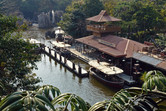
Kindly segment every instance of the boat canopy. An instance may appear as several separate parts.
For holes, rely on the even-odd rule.
[[[93,60],[89,62],[89,66],[90,65],[95,68],[108,75],[117,75],[123,73],[123,70],[115,66],[111,66],[109,63],[105,62],[97,62],[97,60]]]
[[[51,43],[57,47],[64,48],[71,47],[71,45],[69,44],[65,44],[64,42],[60,42],[54,41]]]

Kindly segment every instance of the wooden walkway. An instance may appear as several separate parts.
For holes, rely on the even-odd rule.
[[[56,52],[57,51],[49,48],[50,47],[46,47],[41,49],[49,56],[52,57],[52,58],[60,63],[70,70],[70,71],[75,73],[77,76],[82,77],[88,77],[89,76],[89,72],[84,69],[78,65],[75,64],[69,60],[68,60],[64,57],[60,55],[60,54]]]
[[[78,65],[77,65],[69,60],[68,60],[64,57],[60,55],[61,54],[56,51],[57,50],[52,49],[48,46],[49,47],[41,47],[41,50],[50,57],[55,60],[61,64],[69,70],[74,73],[78,76],[81,77],[89,77],[89,72],[84,69]],[[30,39],[30,43],[35,44],[42,44],[42,43],[35,39]],[[65,44],[61,45],[60,43],[61,46],[65,46],[63,45]],[[59,45],[58,43],[57,46],[59,46]]]

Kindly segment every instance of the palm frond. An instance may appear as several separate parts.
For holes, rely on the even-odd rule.
[[[48,99],[44,96],[32,91],[28,92],[29,91],[25,91],[21,92],[16,92],[4,98],[0,103],[0,110],[2,111],[6,111],[23,110],[39,110],[46,111],[50,110],[47,108],[50,108],[55,111],[54,107]]]
[[[37,88],[37,92],[45,96],[46,96],[51,102],[54,97],[55,99],[55,97],[60,95],[61,93],[59,89],[58,88],[51,85],[45,85],[43,86],[38,89]]]
[[[152,71],[150,71],[144,75],[144,82],[142,86],[142,90],[143,89],[147,92],[149,89],[151,91],[156,88],[158,90],[162,91],[166,91],[166,78],[162,73],[162,72],[154,70]]]
[[[64,106],[64,109],[65,111],[70,103],[71,109],[72,111],[80,109],[83,111],[87,111],[88,109],[87,104],[83,99],[78,96],[74,95],[76,94],[64,93],[66,94],[62,94],[54,99],[52,102],[53,105],[59,104],[63,106]]]
[[[123,108],[130,107],[130,103],[129,105],[130,101],[132,105],[132,103],[131,98],[132,100],[132,95],[126,90],[122,90],[118,92],[110,99],[112,100],[99,102],[93,105],[89,110],[90,111],[97,111],[101,109],[103,109],[107,111],[113,111],[115,110],[122,111],[125,109]],[[132,91],[131,93],[133,93]]]

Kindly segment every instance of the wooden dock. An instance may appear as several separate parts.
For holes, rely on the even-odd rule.
[[[69,70],[77,75],[77,76],[82,77],[88,77],[89,76],[89,72],[84,69],[78,65],[77,65],[69,60],[66,60],[68,59],[64,57],[59,53],[55,50],[48,47],[45,47],[41,48],[43,52],[49,56],[53,59],[57,61],[65,67],[69,69],[67,70]]]

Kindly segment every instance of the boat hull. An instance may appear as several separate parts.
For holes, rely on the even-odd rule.
[[[94,71],[90,70],[90,72],[94,78],[98,79],[97,80],[110,87],[122,89],[120,88],[123,88],[124,84],[124,81],[122,80],[116,82],[114,81],[110,81],[103,78],[96,74]],[[119,79],[120,79],[120,78],[119,77]]]

